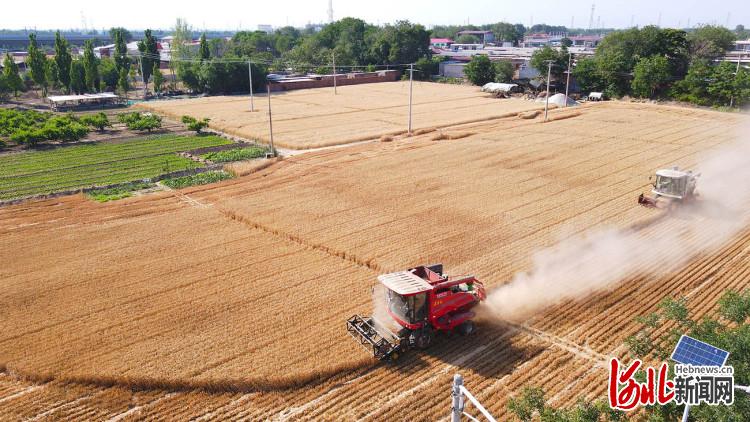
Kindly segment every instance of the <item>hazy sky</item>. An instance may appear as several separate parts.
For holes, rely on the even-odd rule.
[[[134,0],[121,1],[81,0],[76,1],[38,0],[30,4],[22,1],[4,0],[0,10],[0,28],[65,29],[82,27],[85,19],[86,27],[99,29],[120,26],[137,29],[151,28],[166,29],[172,27],[177,16],[184,17],[194,28],[223,29],[256,29],[258,24],[270,24],[276,27],[288,24],[296,26],[327,21],[328,0],[241,1],[221,0],[186,1]],[[542,0],[526,1],[473,0],[469,1],[428,0],[399,0],[353,1],[333,0],[334,19],[349,16],[358,17],[375,24],[407,19],[427,26],[439,24],[478,24],[505,21],[524,24],[541,23],[570,26],[572,19],[574,27],[588,27],[592,1],[571,0],[563,1]],[[657,24],[661,15],[661,26],[684,26],[702,23],[728,24],[732,28],[740,23],[750,27],[750,2],[746,0],[615,0],[595,2],[594,27],[599,22],[602,27],[626,27],[633,23],[637,25]]]

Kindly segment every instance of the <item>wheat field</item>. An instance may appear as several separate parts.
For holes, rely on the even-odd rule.
[[[384,135],[395,135],[405,133],[408,127],[409,82],[389,82],[338,87],[336,96],[331,88],[321,88],[272,93],[274,145],[281,148],[306,149],[376,139]],[[413,130],[427,129],[515,114],[541,107],[539,103],[517,99],[499,100],[479,91],[479,87],[421,82],[413,82]],[[184,115],[211,119],[210,127],[228,134],[269,143],[268,98],[264,92],[256,96],[254,102],[255,112],[250,112],[250,96],[219,96],[182,100],[141,103],[140,107],[177,119]]]
[[[151,194],[103,204],[72,196],[0,208],[0,333],[0,419],[131,420],[151,419],[320,420],[441,420],[450,408],[449,386],[454,373],[463,373],[466,385],[500,421],[510,418],[505,403],[525,386],[543,387],[552,405],[571,405],[580,397],[591,399],[605,395],[609,356],[625,357],[624,339],[641,328],[633,318],[652,312],[666,295],[687,295],[696,317],[714,313],[716,301],[725,288],[750,288],[750,227],[681,267],[656,276],[633,271],[619,284],[586,297],[557,303],[520,322],[498,321],[483,312],[476,337],[441,337],[429,351],[407,353],[397,364],[378,364],[346,334],[344,322],[351,314],[372,312],[370,289],[379,273],[439,261],[452,274],[473,273],[492,290],[532,267],[534,252],[592,228],[632,229],[645,237],[657,229],[681,230],[686,221],[635,203],[654,169],[675,165],[691,169],[703,154],[731,141],[748,119],[742,115],[663,106],[607,103],[554,114],[558,119],[548,123],[516,116],[456,125],[410,137],[313,152],[286,158],[234,179],[216,184]],[[709,220],[705,229],[692,234],[698,242],[713,235]]]

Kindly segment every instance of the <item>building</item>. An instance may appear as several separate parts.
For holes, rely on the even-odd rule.
[[[535,48],[547,46],[561,46],[564,38],[570,39],[573,47],[596,48],[603,37],[600,35],[570,35],[569,37],[567,33],[548,34],[546,33],[531,33],[525,35],[520,47]]]
[[[464,35],[472,35],[480,38],[482,44],[486,44],[491,43],[495,40],[493,31],[484,31],[466,30],[457,32],[457,37]]]
[[[572,45],[576,47],[592,48],[596,48],[599,44],[603,38],[601,35],[578,35],[576,36],[572,36],[568,37],[573,43]]]
[[[431,38],[430,41],[430,47],[434,49],[449,49],[450,47],[454,42],[454,41],[448,38]]]
[[[272,34],[274,31],[273,27],[272,25],[264,24],[260,24],[258,25],[257,26],[257,30],[260,31],[264,32],[268,34]]]
[[[750,66],[750,39],[746,40],[741,40],[735,41],[731,50],[727,51],[722,61],[728,61],[734,63],[740,64],[744,66]]]
[[[448,60],[450,61],[439,62],[439,75],[444,77],[453,78],[458,78],[463,79],[465,76],[464,69],[468,62],[466,61]]]

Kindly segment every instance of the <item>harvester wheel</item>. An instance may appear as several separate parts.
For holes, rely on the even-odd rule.
[[[460,335],[464,336],[468,336],[474,333],[476,329],[475,325],[472,320],[468,320],[456,327],[456,329]]]
[[[421,329],[413,331],[410,335],[410,345],[414,348],[423,350],[428,348],[431,344],[434,336],[431,327],[426,326]]]
[[[399,356],[398,352],[394,352],[390,354],[390,360],[393,361],[397,361],[399,357]]]

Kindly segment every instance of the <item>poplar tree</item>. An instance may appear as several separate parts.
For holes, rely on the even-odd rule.
[[[57,78],[66,91],[69,91],[70,87],[70,68],[72,60],[68,43],[58,30],[55,36],[55,61],[57,68]]]
[[[155,64],[158,64],[160,60],[157,58],[159,55],[157,47],[157,42],[150,29],[144,30],[144,39],[138,43],[138,48],[141,54],[142,67],[141,65],[143,81],[147,85],[152,73]]]
[[[43,51],[38,46],[35,33],[29,34],[28,61],[31,77],[34,82],[41,87],[43,96],[46,96],[47,92],[47,85],[46,72],[47,68],[46,63],[46,57]]]
[[[99,86],[99,82],[98,61],[94,53],[92,40],[86,40],[84,49],[83,64],[85,72],[85,84],[87,92],[96,92]]]
[[[205,34],[206,33],[203,33],[200,38],[199,55],[200,60],[208,60],[210,57],[210,52]]]
[[[70,73],[70,88],[72,93],[79,94],[83,94],[86,90],[86,73],[85,66],[82,60],[75,60],[71,62]]]
[[[127,55],[127,47],[124,35],[121,30],[114,30],[114,42],[115,46],[114,53],[114,58],[118,73],[119,75],[124,70],[129,72],[130,63],[130,59]]]

